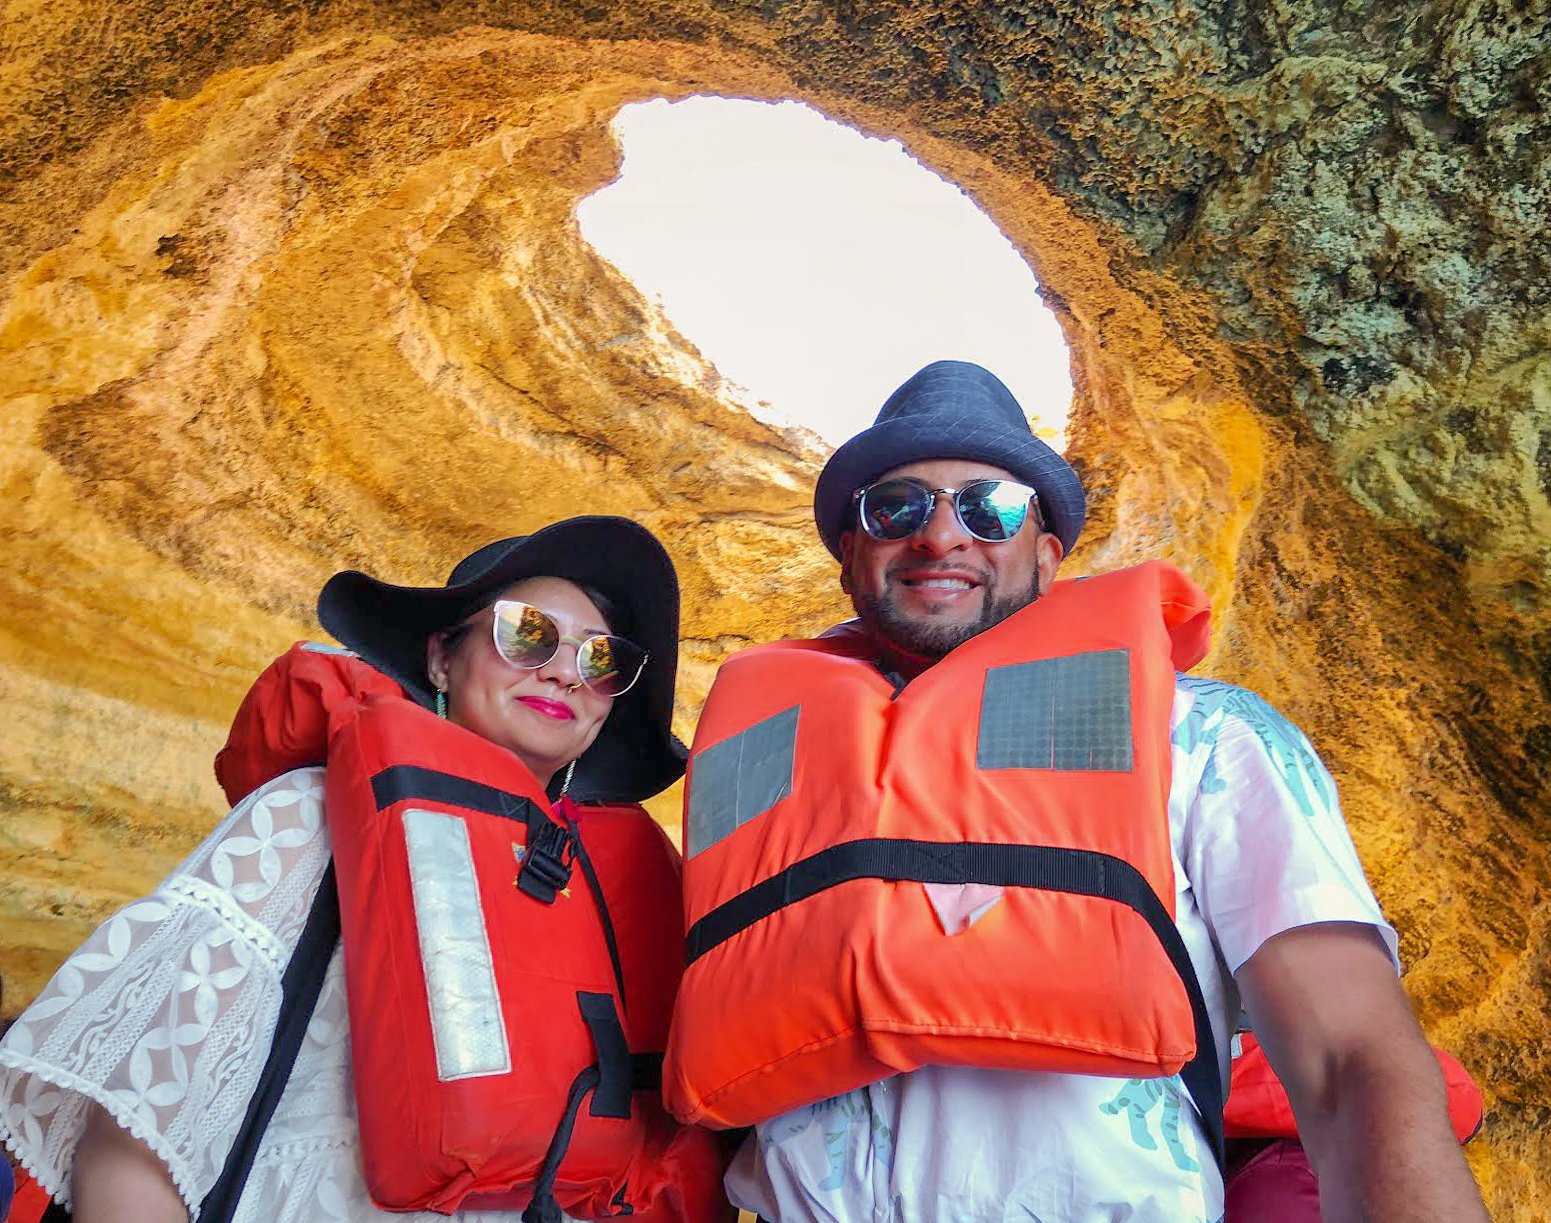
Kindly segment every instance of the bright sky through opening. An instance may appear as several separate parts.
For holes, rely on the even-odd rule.
[[[637,285],[724,376],[771,406],[774,418],[803,424],[835,445],[869,425],[887,395],[916,369],[940,357],[977,361],[1008,383],[1041,434],[1060,447],[1070,402],[1069,357],[1059,328],[1038,297],[1034,276],[1012,245],[963,192],[913,161],[896,142],[867,138],[799,104],[698,97],[675,103],[659,100],[625,107],[614,122],[625,154],[620,179],[582,202],[578,214],[584,237]]]

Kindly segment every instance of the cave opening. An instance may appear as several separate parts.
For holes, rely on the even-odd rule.
[[[993,370],[1011,387],[1042,437],[1063,447],[1072,391],[1067,343],[1027,261],[964,190],[920,164],[898,141],[872,138],[801,103],[695,96],[674,102],[658,99],[623,106],[613,123],[624,157],[620,177],[579,204],[577,216],[584,238],[662,309],[758,416],[810,429],[834,446],[867,426],[886,395],[916,368],[943,356],[973,360]]]

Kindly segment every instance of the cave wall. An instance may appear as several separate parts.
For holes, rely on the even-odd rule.
[[[661,534],[681,569],[686,615],[679,721],[687,732],[716,660],[742,643],[819,628],[842,610],[806,508],[821,452],[737,405],[703,357],[578,237],[574,204],[618,172],[608,121],[629,100],[703,92],[803,100],[870,133],[892,136],[975,197],[1033,264],[1074,350],[1073,455],[1094,501],[1076,572],[1165,554],[1209,586],[1220,612],[1209,672],[1257,687],[1305,727],[1335,771],[1369,875],[1401,933],[1407,986],[1431,1035],[1456,1051],[1487,1088],[1488,1128],[1471,1153],[1496,1218],[1548,1218],[1551,1061],[1546,1052],[1551,735],[1551,392],[1547,18],[1507,3],[1161,3],[900,6],[863,3],[237,3],[220,10],[128,0],[108,10],[11,2],[0,20],[0,498],[0,702],[0,969],[12,1014],[94,922],[148,885],[208,829],[219,801],[207,764],[247,680],[289,640],[315,634],[309,604],[323,577],[343,566],[429,583],[472,544],[581,510],[633,514]]]

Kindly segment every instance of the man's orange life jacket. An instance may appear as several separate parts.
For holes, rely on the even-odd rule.
[[[526,1209],[524,1219],[598,1218],[627,1213],[644,1220],[701,1223],[728,1214],[720,1189],[722,1158],[712,1134],[675,1124],[661,1107],[657,1071],[682,961],[679,855],[641,807],[552,804],[526,767],[510,752],[421,708],[354,656],[298,647],[269,669],[246,699],[217,770],[228,787],[266,781],[265,753],[283,770],[327,758],[325,798],[345,958],[354,1084],[367,1187],[376,1203],[389,1210]]]
[[[1286,1090],[1271,1067],[1254,1033],[1245,1031],[1234,1036],[1230,1086],[1223,1117],[1226,1138],[1298,1138],[1298,1128]],[[1444,1079],[1447,1107],[1453,1133],[1462,1145],[1469,1142],[1480,1129],[1483,1118],[1483,1095],[1465,1066],[1443,1048],[1432,1047]]]
[[[927,1063],[1124,1076],[1173,1075],[1202,1050],[1191,1089],[1211,1131],[1222,1100],[1207,1014],[1173,915],[1175,890],[1167,812],[1174,675],[1205,655],[1210,610],[1204,594],[1173,566],[1151,563],[1108,575],[1059,583],[1034,603],[962,645],[896,692],[855,634],[750,648],[724,663],[703,711],[689,767],[685,880],[689,959],[675,1012],[664,1076],[665,1100],[680,1120],[743,1126]]]

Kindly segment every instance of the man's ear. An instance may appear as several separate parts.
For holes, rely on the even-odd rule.
[[[1039,578],[1039,590],[1043,592],[1049,589],[1064,558],[1064,548],[1059,538],[1053,534],[1041,533],[1036,542],[1036,565]]]
[[[845,531],[839,538],[841,571],[840,576],[840,585],[843,592],[850,596],[851,587],[850,569],[854,543],[854,531]]]

